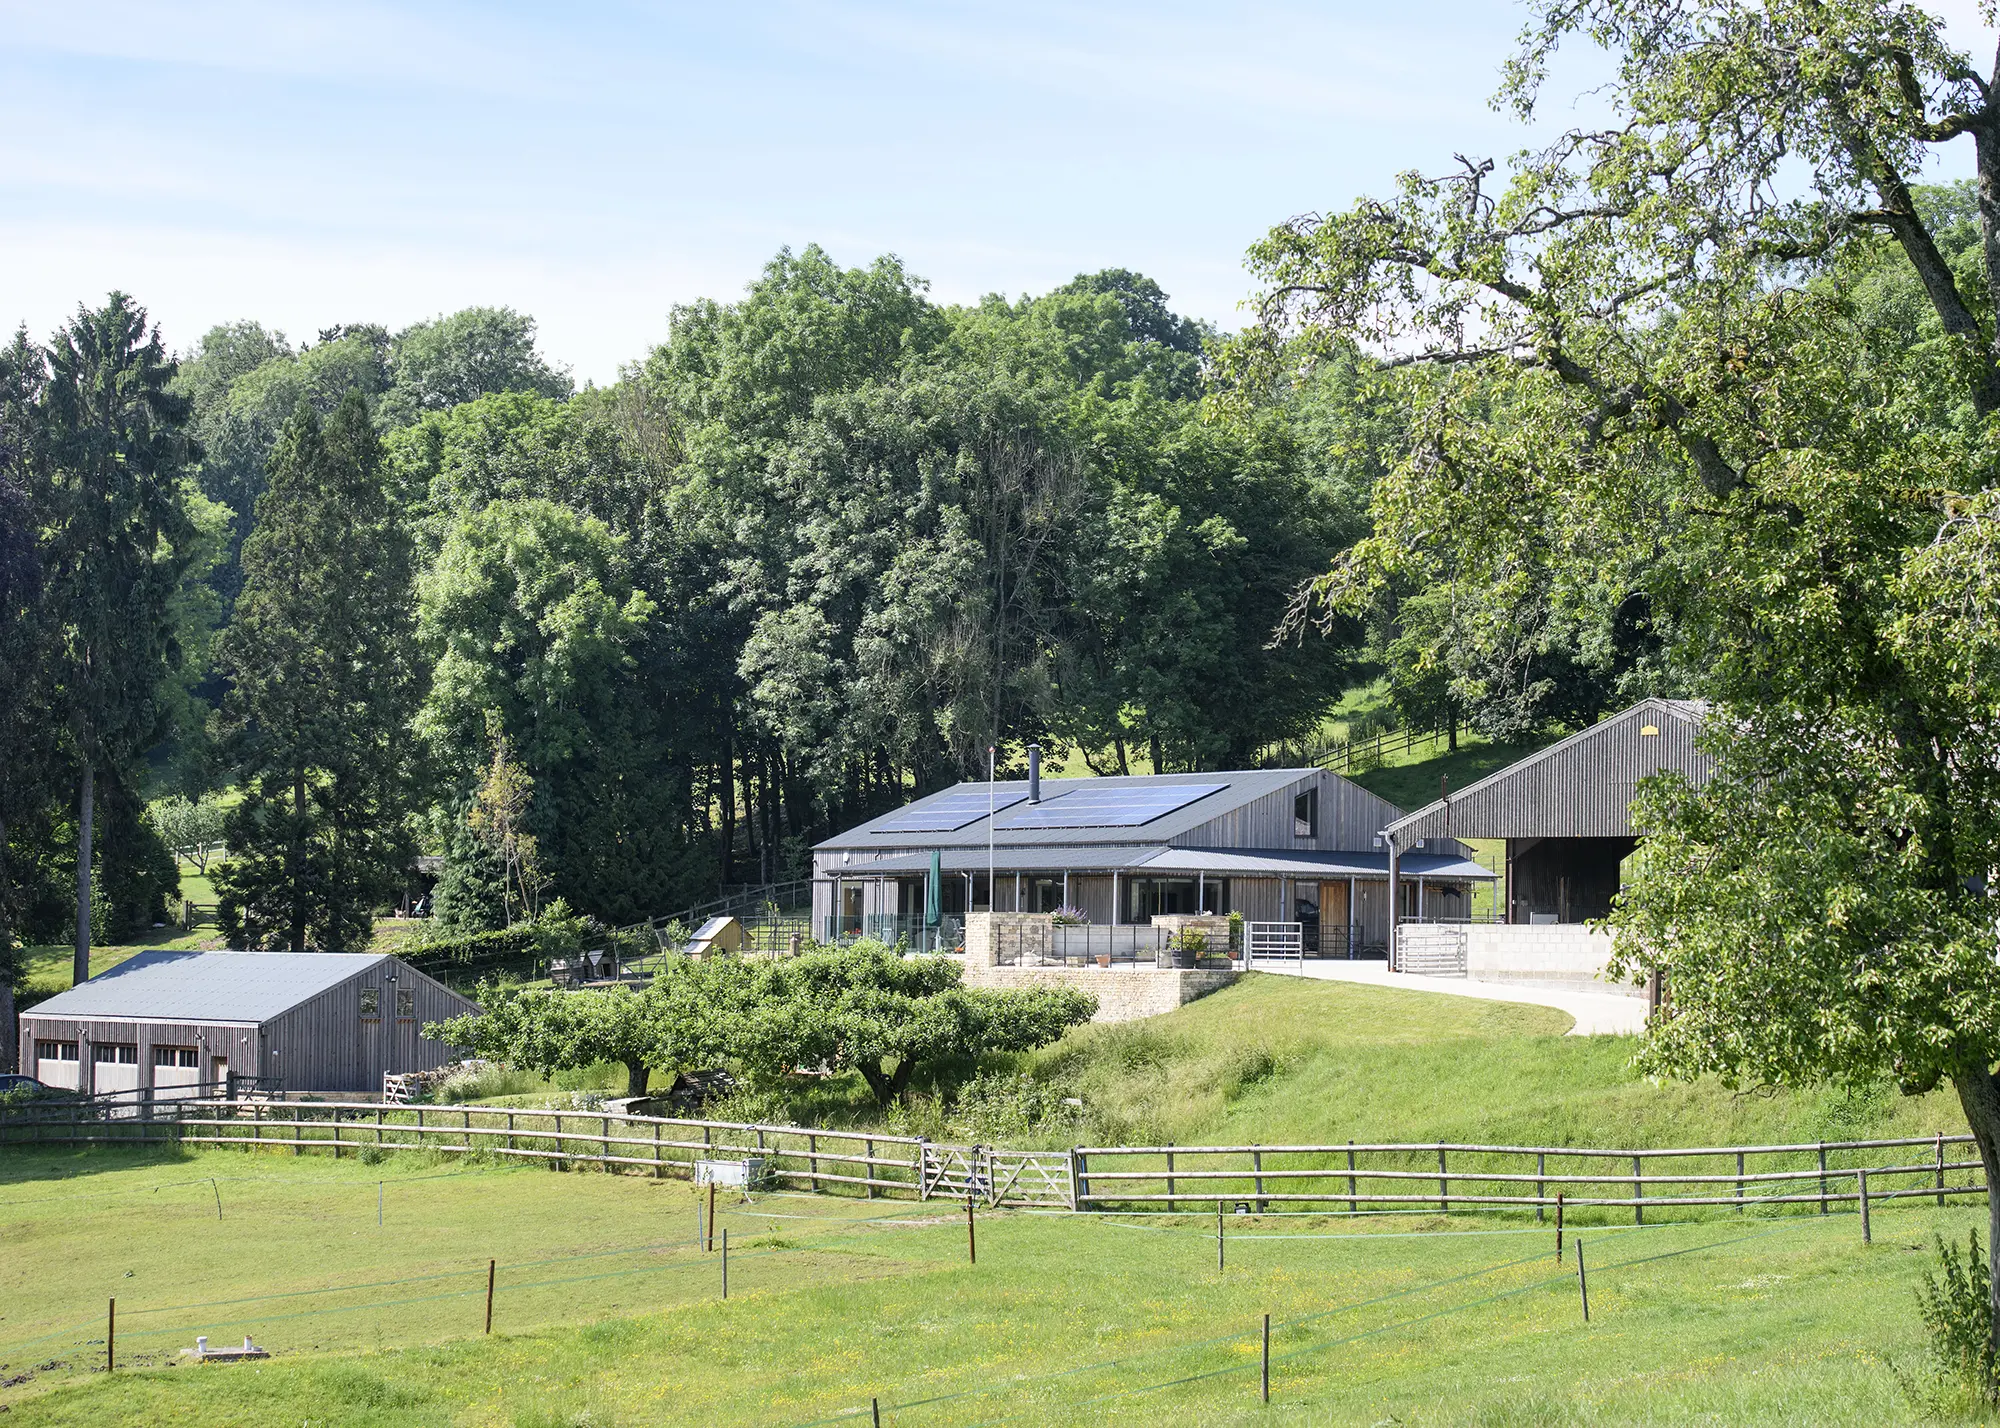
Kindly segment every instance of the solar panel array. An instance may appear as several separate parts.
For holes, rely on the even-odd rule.
[[[1081,788],[1051,796],[1040,804],[1018,809],[995,823],[1004,830],[1140,826],[1229,787],[1225,784],[1164,785]]]
[[[977,790],[962,790],[940,795],[905,809],[876,825],[872,832],[876,835],[903,832],[934,832],[955,831],[985,817],[990,809],[1004,810],[1025,800],[1025,792],[1000,791],[992,794],[982,788]]]

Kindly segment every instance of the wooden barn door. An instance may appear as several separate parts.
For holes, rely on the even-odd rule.
[[[1350,955],[1348,927],[1354,921],[1349,903],[1349,884],[1345,881],[1335,882],[1321,882],[1319,886],[1320,930],[1320,956],[1344,958]]]

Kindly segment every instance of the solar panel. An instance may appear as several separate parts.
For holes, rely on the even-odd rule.
[[[993,794],[983,788],[976,790],[961,790],[937,796],[892,815],[872,830],[873,834],[955,831],[985,817],[990,809],[1004,810],[1026,799],[1025,792],[999,791]]]
[[[1040,804],[1018,809],[995,826],[1008,829],[1114,827],[1132,827],[1145,824],[1228,787],[1225,783],[1079,788],[1053,796]]]

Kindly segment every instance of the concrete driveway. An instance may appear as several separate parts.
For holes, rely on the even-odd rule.
[[[1256,971],[1317,979],[1364,983],[1400,989],[1550,1007],[1568,1013],[1575,1021],[1568,1035],[1636,1035],[1643,1031],[1648,1007],[1643,997],[1495,984],[1468,979],[1391,973],[1384,961],[1309,960],[1286,965],[1258,964]]]

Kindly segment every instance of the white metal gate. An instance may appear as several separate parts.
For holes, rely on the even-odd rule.
[[[1303,964],[1303,926],[1297,922],[1251,922],[1244,925],[1245,967],[1254,967],[1260,962],[1280,964]]]

